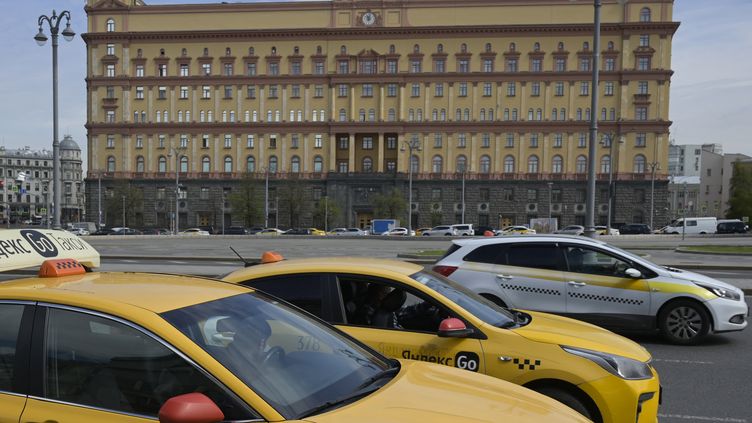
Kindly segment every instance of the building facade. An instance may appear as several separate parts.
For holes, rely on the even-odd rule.
[[[177,209],[180,226],[239,223],[239,214],[227,199],[249,175],[258,182],[257,197],[270,212],[258,220],[292,226],[312,224],[317,201],[324,197],[341,208],[340,225],[363,226],[374,216],[373,196],[397,189],[405,199],[405,216],[387,216],[405,221],[409,215],[413,227],[461,221],[492,226],[529,223],[529,219],[551,215],[562,225],[584,223],[589,122],[592,113],[598,117],[596,223],[605,223],[611,196],[614,222],[648,222],[668,219],[667,203],[671,41],[679,23],[672,21],[673,0],[603,1],[601,52],[593,53],[592,1],[551,0],[547,2],[418,0],[249,3],[220,3],[197,5],[147,5],[141,0],[87,0],[87,119],[89,180],[100,181],[105,197],[113,197],[117,184],[124,181],[144,198],[135,216],[137,226],[166,226]],[[599,87],[590,86],[594,56],[601,70]],[[589,110],[592,90],[599,95],[599,110]],[[87,211],[96,216],[98,207],[92,200]],[[89,185],[89,198],[96,194],[97,183]],[[412,189],[412,203],[407,207],[409,185]],[[609,176],[614,182],[610,197]]]
[[[709,151],[703,150],[701,162],[702,164],[702,173],[700,177],[699,208],[700,215],[707,216],[714,216],[718,218],[725,218],[729,205],[728,206],[731,190],[731,179],[733,175],[733,170],[735,162],[750,160],[749,156],[737,153],[719,154]]]
[[[32,150],[29,146],[19,149],[8,149],[0,146],[0,178],[2,198],[0,205],[0,215],[5,223],[28,223],[46,224],[52,214],[53,201],[52,188],[53,158],[52,151],[44,150]],[[81,150],[69,135],[60,142],[62,178],[64,190],[61,218],[62,223],[80,221],[84,210],[84,198]]]

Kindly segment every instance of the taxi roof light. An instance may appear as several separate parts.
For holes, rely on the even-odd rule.
[[[39,270],[38,277],[58,277],[81,274],[86,274],[86,268],[80,264],[76,259],[51,259],[43,262],[43,263]]]
[[[284,257],[279,253],[275,251],[267,251],[262,254],[260,263],[265,264],[278,262],[284,260]]]

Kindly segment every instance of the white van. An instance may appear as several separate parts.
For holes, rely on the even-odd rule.
[[[661,230],[662,233],[669,234],[716,234],[717,220],[715,217],[688,217],[674,220]],[[686,220],[686,226],[683,224]]]

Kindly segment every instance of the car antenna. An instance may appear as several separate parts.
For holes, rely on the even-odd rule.
[[[249,267],[255,264],[247,260],[240,254],[231,246],[228,247],[240,258],[240,260],[244,263],[244,267]]]

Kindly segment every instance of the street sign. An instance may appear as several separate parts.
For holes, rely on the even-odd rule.
[[[41,214],[45,214],[47,213],[47,209],[45,208],[41,208],[40,211]]]
[[[742,222],[747,223],[749,223],[749,216],[743,216],[742,218]]]

